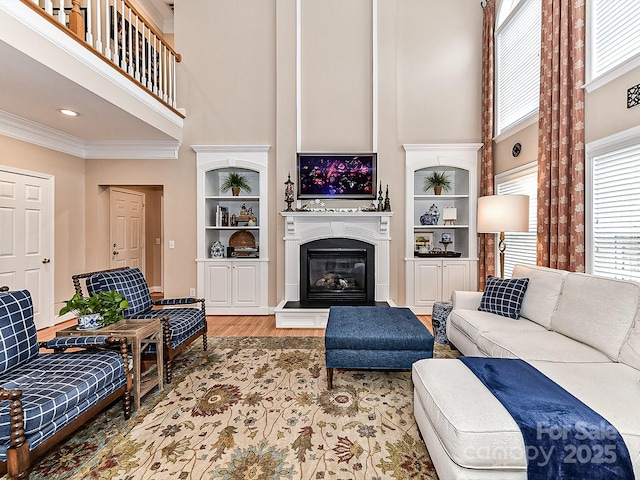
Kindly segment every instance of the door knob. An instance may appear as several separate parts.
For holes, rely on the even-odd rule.
[[[43,264],[49,264],[51,260],[47,258],[44,258],[42,261]]]
[[[114,250],[113,253],[113,255],[117,255],[120,253]]]

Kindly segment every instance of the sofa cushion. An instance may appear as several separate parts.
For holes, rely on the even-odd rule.
[[[528,361],[535,360],[561,362],[612,362],[605,354],[590,346],[567,337],[558,333],[545,330],[523,332],[505,329],[483,332],[477,341],[478,348],[485,356],[503,358],[521,358]]]
[[[501,404],[461,361],[445,359],[433,359],[416,362],[413,367],[414,408],[424,410],[444,449],[453,462],[465,468],[492,470],[495,475],[469,476],[464,478],[507,478],[501,475],[507,467],[524,471],[523,476],[510,478],[526,478],[526,454],[521,433],[511,416]],[[620,432],[630,453],[636,477],[640,471],[640,416],[629,414],[637,410],[638,371],[628,366],[614,362],[602,363],[559,363],[543,361],[531,361],[532,365],[604,417]]]
[[[630,366],[640,371],[640,318],[637,317],[634,323],[634,327],[630,331],[629,335],[623,345],[619,356],[618,361]]]
[[[514,321],[511,319],[493,314],[476,310],[454,309],[449,316],[447,320],[448,324],[448,328],[456,328],[476,343],[482,333],[488,331],[498,331],[507,330],[521,335],[533,331],[547,331],[545,328],[531,321],[525,320]]]
[[[39,442],[47,438],[75,418],[125,384],[124,361],[119,352],[111,350],[57,354],[43,354],[5,373],[0,376],[0,385],[5,388],[23,390],[22,399],[25,424],[25,434],[33,440],[29,448],[34,449]],[[0,413],[0,453],[0,460],[9,440],[9,408]]]
[[[33,319],[33,309],[31,297],[28,290],[0,293],[0,374],[5,372],[37,356],[39,351],[36,328]]]
[[[152,307],[152,300],[148,286],[141,271],[137,268],[131,268],[129,269],[98,273],[92,275],[86,279],[87,290],[90,295],[100,291],[109,291],[114,290],[119,292],[125,296],[130,306],[122,312],[125,318],[132,318],[148,312]]]
[[[169,330],[172,348],[176,348],[198,331],[203,329],[206,319],[204,312],[199,308],[192,307],[168,308],[151,310],[145,314],[141,314],[136,318],[158,318],[167,316],[169,320]],[[155,352],[155,345],[151,343],[148,347],[147,353],[151,353]]]
[[[487,279],[486,286],[480,302],[478,310],[495,314],[514,319],[519,317],[523,299],[529,282],[529,278],[507,279],[502,279],[489,275]]]
[[[557,310],[552,321],[553,330],[598,349],[612,359],[617,361],[623,344],[628,335],[639,308],[640,296],[640,284],[629,281],[618,280],[579,273],[570,273],[566,277]]]
[[[531,364],[609,421],[623,437],[631,458],[636,478],[640,478],[640,417],[637,413],[640,388],[640,371],[626,365],[614,362],[604,363],[570,363],[536,362],[531,362]]]
[[[561,293],[564,280],[568,273],[567,271],[529,265],[516,265],[514,268],[512,278],[529,278],[529,282],[526,293],[523,299],[520,315],[549,329],[551,329],[552,318],[557,306]]]
[[[462,467],[473,469],[491,469],[497,472],[502,468],[523,470],[526,478],[526,457],[522,433],[512,417],[495,397],[462,362],[456,359],[426,359],[414,363],[412,373],[414,388],[414,409],[421,409],[425,411],[443,447],[453,462]]]

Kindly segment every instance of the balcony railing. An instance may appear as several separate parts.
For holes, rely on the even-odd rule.
[[[161,34],[126,0],[20,0],[35,9],[85,43],[97,54],[136,83],[153,94],[162,102],[171,108],[176,110],[176,63],[181,61],[181,56],[168,44],[164,41]]]

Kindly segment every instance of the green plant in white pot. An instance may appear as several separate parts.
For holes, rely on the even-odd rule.
[[[73,297],[66,302],[64,307],[60,310],[59,315],[63,315],[70,312],[75,313],[78,317],[79,326],[86,329],[97,328],[115,323],[123,318],[122,312],[128,307],[128,301],[124,295],[114,290],[95,293],[88,297],[83,296],[76,292]]]
[[[231,189],[233,196],[238,196],[241,190],[245,190],[247,193],[251,193],[252,189],[245,175],[242,174],[235,171],[231,171],[226,178],[222,184],[221,189],[223,193]]]

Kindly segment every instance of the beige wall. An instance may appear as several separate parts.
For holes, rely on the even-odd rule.
[[[626,108],[627,96],[627,89],[640,83],[640,68],[637,68],[606,85],[586,94],[585,107],[585,137],[587,143],[640,125],[640,106],[635,106],[630,109]]]
[[[195,156],[191,144],[271,144],[269,156],[270,247],[270,306],[275,306],[283,295],[283,222],[278,213],[283,207],[283,184],[289,171],[295,172],[296,134],[296,0],[193,0],[175,5],[175,48],[184,57],[178,68],[178,104],[187,110],[182,144],[177,161],[92,160],[87,162],[87,267],[101,266],[109,260],[104,256],[106,228],[102,185],[163,185],[165,198],[164,226],[165,294],[184,295],[195,283],[196,234],[195,227]],[[392,222],[392,299],[400,304],[404,301],[404,143],[467,142],[480,139],[480,52],[482,11],[476,0],[378,0],[378,129],[379,179],[389,186],[392,207],[396,214]],[[301,124],[302,150],[344,151],[371,150],[373,141],[373,88],[372,1],[302,0],[301,73]],[[177,241],[174,251],[167,248],[168,239]]]
[[[85,162],[81,159],[0,135],[1,165],[54,176],[54,229],[54,252],[52,263],[55,270],[54,309],[56,313],[63,306],[57,303],[62,302],[73,296],[74,291],[71,276],[84,271],[85,261],[85,210],[83,196],[85,181]]]

